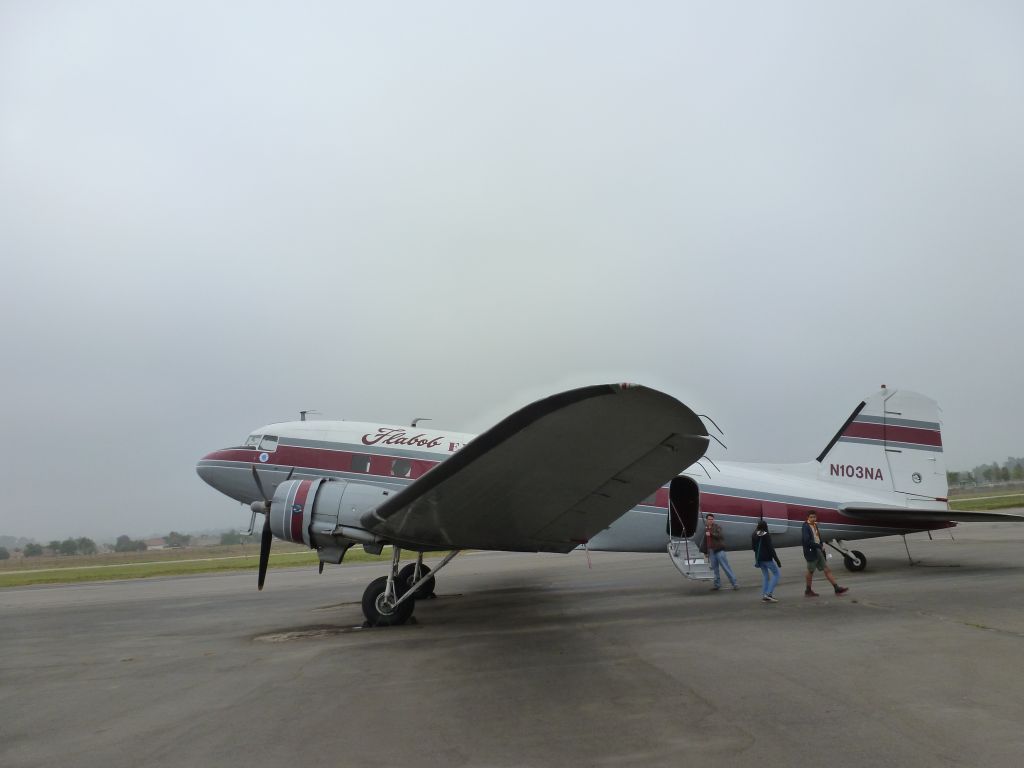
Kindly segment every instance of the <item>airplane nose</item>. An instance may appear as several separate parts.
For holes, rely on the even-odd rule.
[[[205,482],[215,488],[217,488],[215,481],[215,477],[216,473],[214,468],[209,464],[212,460],[213,454],[208,454],[197,462],[196,471],[199,477]]]
[[[196,463],[196,472],[201,479],[216,490],[240,502],[246,503],[263,498],[255,484],[251,465],[244,456],[239,456],[237,449],[223,449],[207,454]]]

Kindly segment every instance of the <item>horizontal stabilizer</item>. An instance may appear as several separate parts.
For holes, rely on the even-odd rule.
[[[859,504],[861,505],[841,505],[838,510],[843,516],[861,521],[870,521],[887,522],[904,521],[928,523],[951,521],[958,522],[1024,522],[1024,510],[988,511],[971,511],[944,509],[916,509],[892,506]]]

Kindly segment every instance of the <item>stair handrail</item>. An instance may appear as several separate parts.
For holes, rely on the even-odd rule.
[[[669,502],[670,507],[678,522],[684,534],[688,532],[684,522],[674,503],[670,497]],[[683,536],[684,547],[686,552],[686,560],[688,564],[690,563],[689,544],[689,536]]]

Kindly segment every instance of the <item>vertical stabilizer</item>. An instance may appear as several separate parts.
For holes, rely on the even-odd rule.
[[[935,499],[945,499],[948,491],[941,436],[940,409],[935,401],[921,394],[905,390],[891,390],[884,387],[858,406],[817,459],[820,464],[819,477],[832,482]]]

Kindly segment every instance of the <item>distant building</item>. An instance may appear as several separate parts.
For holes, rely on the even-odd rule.
[[[147,539],[144,542],[148,550],[161,549],[166,548],[166,543],[163,537]]]

